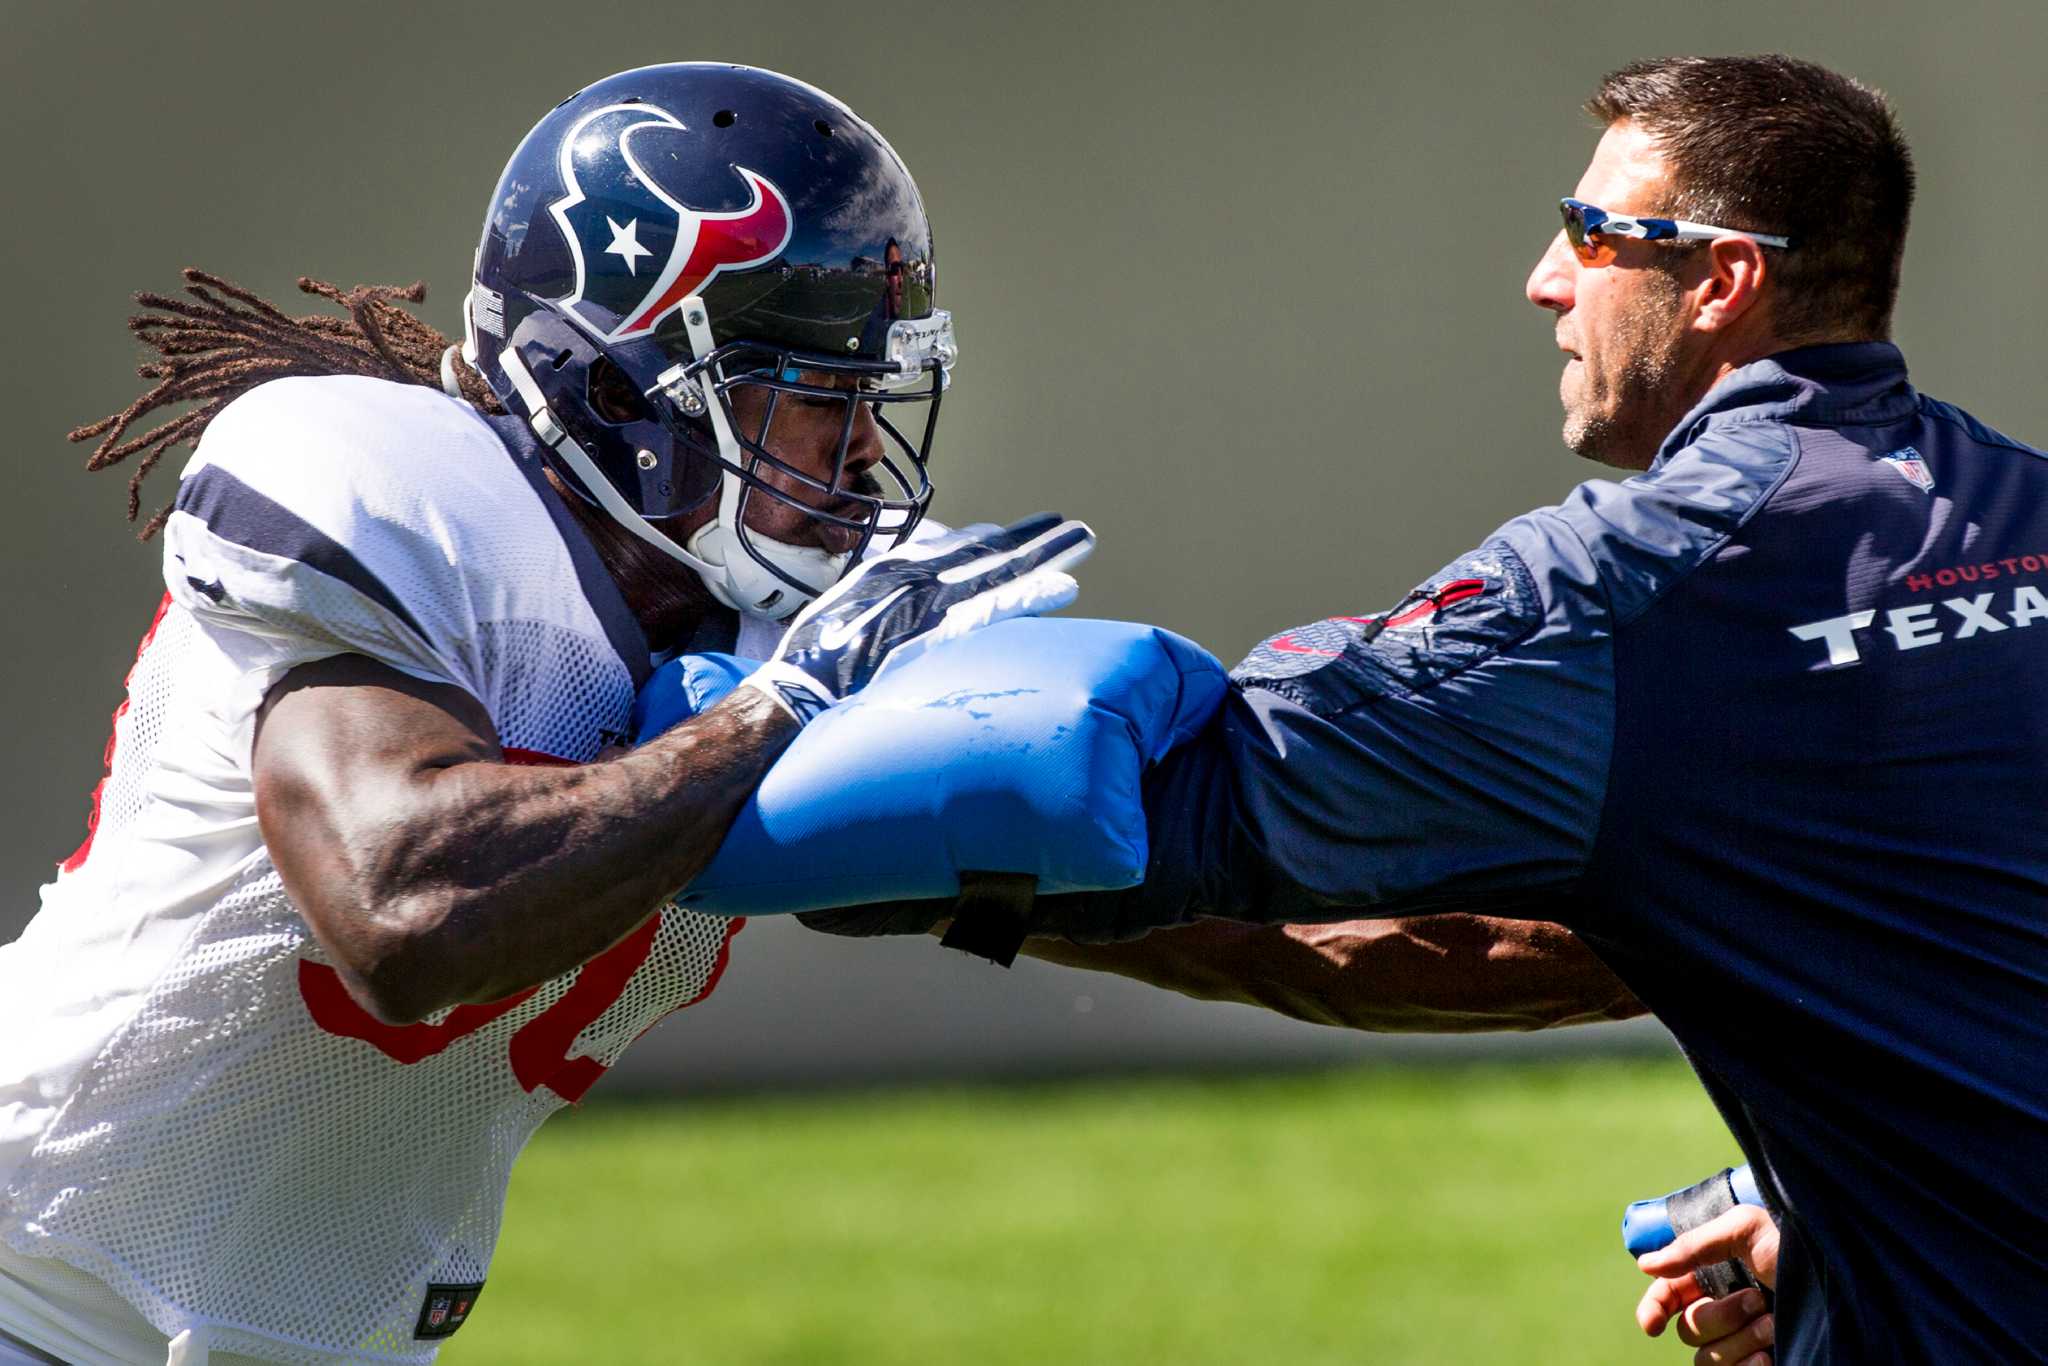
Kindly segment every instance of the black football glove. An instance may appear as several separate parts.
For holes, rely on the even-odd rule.
[[[906,660],[930,646],[1006,618],[1052,611],[1073,601],[1078,586],[1064,571],[1092,551],[1095,536],[1085,524],[1045,512],[1000,529],[984,524],[897,549],[862,562],[793,618],[773,657],[742,682],[769,695],[802,725],[868,684],[885,665]]]

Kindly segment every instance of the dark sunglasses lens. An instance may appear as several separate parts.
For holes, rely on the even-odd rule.
[[[1582,207],[1564,203],[1561,208],[1567,239],[1575,254],[1582,264],[1589,266],[1603,265],[1613,259],[1613,250],[1603,242],[1597,230],[1588,232]]]
[[[1585,252],[1585,210],[1577,205],[1559,205],[1565,212],[1565,238],[1571,242],[1571,250],[1578,252]]]

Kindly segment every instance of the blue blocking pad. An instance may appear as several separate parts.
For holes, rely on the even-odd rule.
[[[958,895],[961,871],[1030,874],[1046,893],[1127,887],[1141,881],[1149,852],[1140,784],[1144,768],[1199,729],[1215,712],[1227,687],[1223,666],[1207,651],[1176,634],[1141,624],[1066,618],[1018,618],[995,624],[883,672],[867,689],[813,721],[774,766],[707,868],[676,900],[723,914],[769,914]],[[723,696],[752,666],[728,655],[678,658],[649,679],[634,710],[638,740],[644,742]]]
[[[636,746],[660,735],[677,724],[711,707],[757,667],[759,662],[720,652],[680,656],[658,669],[640,689],[632,709],[631,724]]]

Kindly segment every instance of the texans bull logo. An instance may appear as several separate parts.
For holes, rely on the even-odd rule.
[[[563,303],[606,342],[644,336],[687,296],[698,292],[722,271],[747,269],[767,264],[780,255],[790,240],[794,218],[782,190],[753,170],[735,165],[732,169],[748,188],[751,202],[737,211],[717,212],[694,209],[669,195],[646,169],[642,158],[658,158],[663,137],[694,136],[678,118],[654,105],[637,103],[606,106],[582,117],[566,132],[558,151],[559,171],[569,193],[549,206],[575,257],[576,286]]]

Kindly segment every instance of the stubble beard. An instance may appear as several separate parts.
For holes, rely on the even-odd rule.
[[[1656,294],[1635,299],[1615,317],[1604,351],[1620,360],[1597,375],[1582,355],[1580,392],[1564,399],[1563,443],[1577,455],[1614,467],[1647,469],[1676,417],[1670,411],[1679,369],[1680,332],[1675,322],[1675,286],[1669,298]]]

